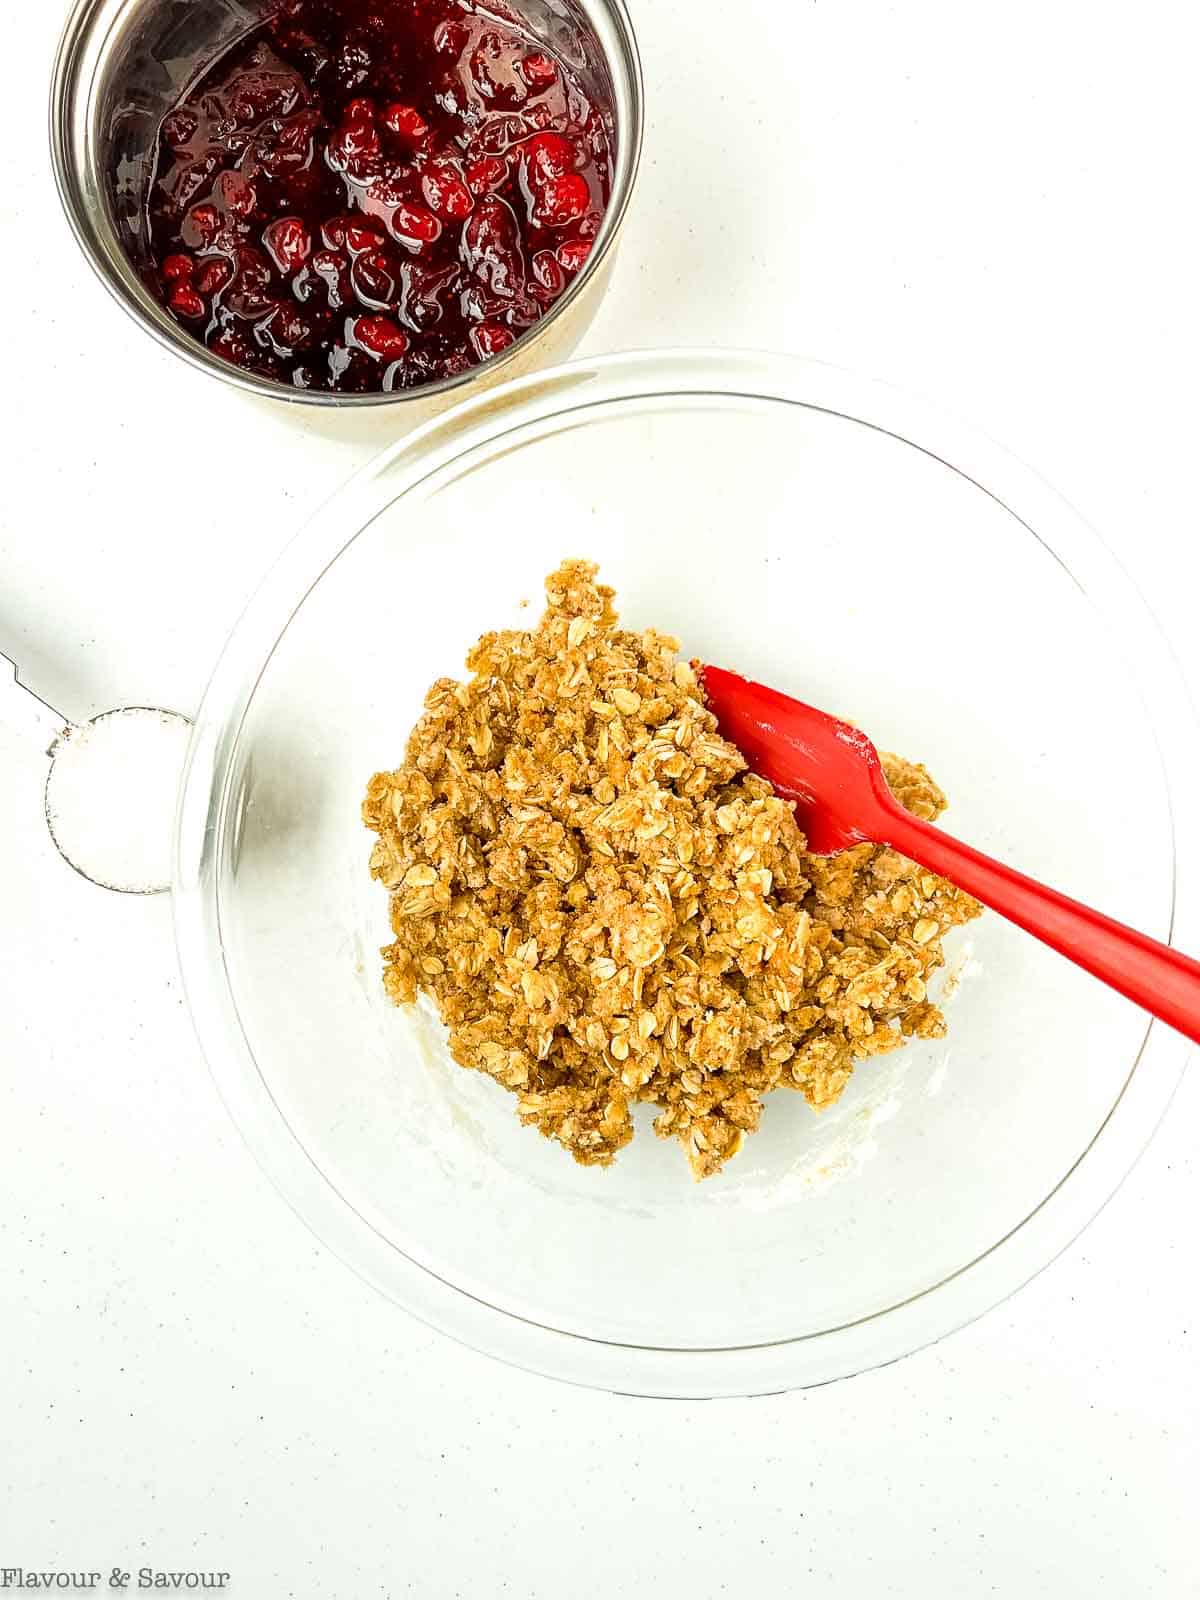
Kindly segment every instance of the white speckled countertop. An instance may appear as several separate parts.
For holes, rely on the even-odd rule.
[[[1085,1238],[1013,1301],[939,1347],[849,1383],[786,1397],[710,1405],[613,1400],[506,1370],[411,1323],[318,1247],[268,1187],[227,1120],[194,1044],[176,975],[168,904],[104,897],[60,864],[40,823],[41,762],[0,731],[0,873],[5,918],[0,1023],[0,1568],[23,1568],[224,1570],[244,1600],[482,1597],[751,1596],[1181,1600],[1200,1592],[1194,1511],[1200,1431],[1200,1279],[1190,1215],[1200,1214],[1195,1069],[1146,1157]],[[1003,7],[875,0],[631,0],[644,49],[650,109],[646,169],[616,277],[586,350],[675,342],[776,346],[857,368],[943,400],[1038,467],[1098,526],[1131,567],[1200,688],[1195,284],[1196,17],[1176,0],[1083,8],[1074,0],[1011,0]],[[0,647],[20,659],[34,688],[78,717],[146,698],[189,711],[249,587],[306,512],[374,449],[225,393],[151,345],[93,282],[60,220],[43,153],[45,83],[64,0],[15,8],[4,40],[0,271],[6,326],[5,489],[0,517]]]

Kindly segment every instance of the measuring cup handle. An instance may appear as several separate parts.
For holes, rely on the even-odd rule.
[[[18,666],[9,658],[0,652],[0,723],[19,737],[35,737],[48,756],[70,721],[22,683]]]

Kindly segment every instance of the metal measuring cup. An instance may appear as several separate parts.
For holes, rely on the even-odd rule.
[[[100,887],[127,894],[156,895],[170,890],[176,796],[192,725],[187,717],[158,708],[134,706],[113,710],[76,725],[22,682],[17,663],[0,653],[0,719],[20,736],[34,739],[49,759],[43,802],[48,831],[62,858],[79,874]],[[96,800],[108,801],[110,826],[96,828]],[[135,765],[128,761],[132,751],[139,756]]]

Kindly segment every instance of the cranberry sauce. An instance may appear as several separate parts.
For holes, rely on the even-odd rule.
[[[586,260],[611,191],[610,108],[593,103],[574,74],[515,25],[477,8],[473,0],[286,0],[270,18],[219,60],[163,121],[149,209],[151,247],[161,298],[180,323],[226,361],[299,389],[357,392],[401,390],[457,374],[505,349],[559,298]]]

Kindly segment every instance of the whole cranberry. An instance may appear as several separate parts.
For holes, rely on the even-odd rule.
[[[271,289],[272,272],[269,260],[261,251],[248,247],[241,247],[236,252],[233,275],[222,298],[222,308],[236,318],[256,322],[272,310],[276,301]]]
[[[556,82],[558,74],[557,68],[552,58],[541,52],[531,52],[518,63],[522,77],[532,90],[541,91]]]
[[[432,212],[421,206],[408,204],[402,201],[393,207],[387,219],[389,230],[396,239],[410,249],[419,250],[422,245],[436,241],[442,232],[442,225]]]
[[[586,262],[592,248],[592,240],[584,238],[566,241],[557,248],[557,259],[566,272],[573,274],[579,271]]]
[[[352,263],[350,270],[350,280],[355,294],[359,301],[370,309],[383,310],[394,304],[398,294],[398,268],[383,251],[373,251],[358,256]]]
[[[359,219],[347,219],[344,232],[345,246],[352,257],[376,250],[383,242],[383,236],[376,228]]]
[[[536,223],[547,226],[564,226],[583,216],[590,203],[590,192],[586,181],[580,174],[570,173],[565,176],[549,179],[535,195],[531,209],[531,219]]]
[[[509,173],[508,162],[499,156],[485,155],[468,162],[465,168],[465,177],[470,190],[477,196],[489,193],[504,186],[508,179]]]
[[[233,278],[233,267],[227,259],[218,257],[206,261],[195,279],[195,286],[198,293],[209,298],[220,292]]]
[[[346,327],[346,339],[348,344],[366,351],[373,359],[392,361],[400,359],[409,347],[408,337],[398,325],[389,318],[378,315],[363,315],[348,320]]]
[[[386,107],[381,119],[386,127],[398,137],[414,143],[425,137],[429,130],[428,123],[414,107],[397,102],[393,102]]]
[[[493,195],[481,200],[464,228],[462,254],[469,271],[495,294],[513,299],[524,290],[525,264],[519,225],[511,207],[500,197]]]
[[[339,214],[322,220],[320,231],[324,247],[331,250],[344,250],[346,246],[346,227],[355,219],[345,214]]]
[[[405,264],[401,270],[401,289],[398,310],[403,322],[416,332],[425,332],[441,322],[462,277],[461,269],[456,263],[436,269],[416,261]]]
[[[347,109],[346,118],[330,138],[326,152],[326,162],[333,171],[346,174],[363,182],[378,172],[382,154],[382,147],[377,127],[370,113],[370,102],[354,101]]]
[[[529,286],[530,292],[540,300],[551,302],[562,293],[566,281],[563,268],[553,251],[544,249],[534,255],[531,264],[532,280]]]
[[[286,356],[312,347],[318,335],[318,328],[315,321],[297,308],[281,303],[261,325],[260,329],[267,337],[276,354]]]
[[[181,234],[184,243],[195,249],[209,248],[214,244],[221,226],[221,215],[213,204],[206,203],[194,206],[184,218]]]
[[[203,299],[194,289],[184,284],[177,284],[170,295],[168,303],[171,309],[181,316],[190,319],[198,319],[204,316],[206,309]]]
[[[192,257],[182,254],[173,254],[164,260],[161,267],[161,274],[165,281],[172,283],[190,280],[194,275],[196,268],[196,264]]]
[[[302,220],[297,217],[284,217],[270,224],[263,232],[263,242],[280,273],[290,276],[299,271],[312,252],[312,240]]]
[[[573,171],[576,164],[576,147],[560,133],[542,132],[529,137],[521,146],[520,155],[523,167],[531,184],[540,186],[549,180],[561,177]]]
[[[250,217],[256,209],[257,199],[254,185],[235,169],[221,173],[214,188],[214,196],[227,212],[236,217],[244,219]]]
[[[234,265],[234,279],[239,289],[246,292],[261,292],[266,290],[271,281],[270,265],[265,254],[249,246],[237,249]]]
[[[472,194],[456,164],[447,163],[432,163],[424,169],[421,179],[422,195],[433,213],[446,220],[462,221],[470,215],[473,208]]]
[[[434,358],[426,351],[410,348],[404,360],[390,364],[383,375],[383,390],[388,392],[417,387],[427,383],[436,381],[446,375],[441,358]]]
[[[470,342],[479,360],[486,360],[508,348],[515,342],[515,335],[510,329],[501,324],[493,322],[482,322],[472,328],[469,335]]]
[[[220,330],[211,340],[210,347],[214,352],[235,365],[256,369],[258,365],[258,356],[252,344],[239,327],[231,325]]]

